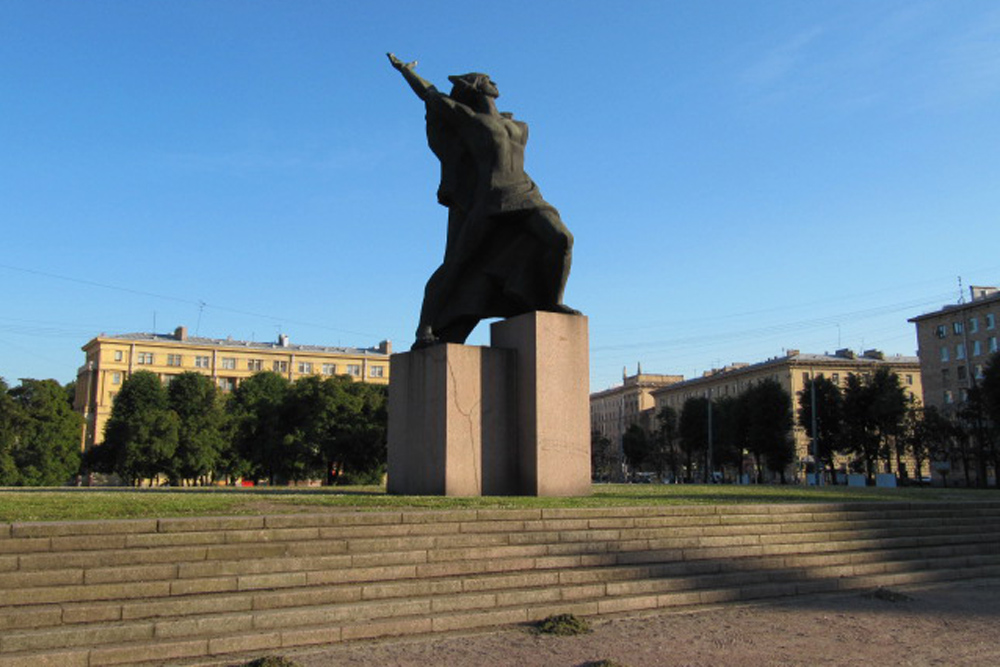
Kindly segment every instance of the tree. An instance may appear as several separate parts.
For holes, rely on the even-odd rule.
[[[16,440],[16,423],[18,419],[18,406],[9,394],[7,384],[0,377],[0,486],[16,486],[19,477],[13,456],[13,452]]]
[[[143,479],[153,479],[162,474],[169,474],[173,467],[173,459],[177,449],[179,421],[175,413],[169,410],[167,393],[157,375],[147,371],[137,371],[124,381],[116,397],[105,430],[104,444],[100,446],[110,448],[105,454],[111,471],[135,486]]]
[[[834,456],[839,445],[843,430],[843,393],[838,384],[820,375],[808,381],[798,396],[799,407],[798,422],[810,438],[815,438],[817,453],[809,452],[819,456],[815,464],[826,468],[832,476],[834,472]],[[816,408],[815,433],[813,431],[813,405],[814,399]]]
[[[301,472],[307,475],[322,472],[330,484],[338,483],[343,474],[353,479],[363,478],[367,481],[374,481],[384,469],[386,458],[385,434],[386,430],[385,389],[380,386],[353,382],[347,375],[323,379],[317,376],[307,376],[294,383],[287,397],[287,419],[292,428],[285,441],[300,458]]]
[[[950,459],[951,446],[955,433],[955,425],[934,406],[920,406],[914,403],[908,412],[905,431],[909,440],[908,444],[916,465],[915,475],[918,481],[923,478],[923,464],[927,461],[940,461]]]
[[[230,474],[239,474],[256,481],[266,479],[273,485],[278,478],[290,479],[299,464],[293,461],[285,441],[286,430],[285,411],[285,401],[291,385],[286,377],[270,371],[262,371],[239,383],[227,404],[230,417],[230,432],[236,456],[231,457]],[[235,465],[235,459],[243,461],[242,465]]]
[[[626,430],[622,437],[622,447],[625,458],[633,473],[638,471],[650,455],[651,446],[649,437],[645,430],[637,424],[631,424]]]
[[[178,443],[171,470],[171,477],[175,480],[206,480],[219,466],[225,442],[222,430],[224,414],[221,408],[221,395],[210,378],[197,372],[185,372],[173,378],[167,389],[169,408],[178,416]]]
[[[791,434],[793,421],[790,396],[776,380],[767,379],[748,389],[741,397],[745,402],[745,409],[747,416],[747,448],[758,460],[763,459],[768,469],[773,473],[777,473],[784,484],[786,480],[785,475],[786,468],[795,461],[795,449]]]
[[[869,376],[848,374],[843,406],[845,443],[844,450],[855,455],[862,461],[869,480],[873,478],[880,460],[885,460],[887,466],[896,441],[903,433],[904,420],[908,405],[908,398],[899,378],[890,368],[882,366]]]
[[[610,480],[613,472],[616,457],[611,440],[597,431],[593,431],[591,435],[591,457],[592,477],[597,480]]]
[[[680,480],[680,458],[677,446],[679,437],[677,412],[671,406],[665,406],[656,415],[657,426],[651,438],[651,446],[650,461],[662,481],[665,477],[665,473],[669,470],[674,481]]]
[[[747,446],[747,414],[745,402],[738,397],[726,396],[713,401],[713,459],[717,467],[721,467],[723,471],[732,470],[737,477],[742,470],[743,460],[743,453]]]
[[[685,476],[685,481],[692,482],[694,474],[695,461],[707,456],[708,448],[708,418],[709,402],[707,398],[701,397],[690,397],[683,404],[679,420],[678,431],[684,460]],[[702,468],[705,472],[705,481],[707,481],[708,469],[707,462],[704,462]]]
[[[66,484],[79,472],[82,418],[75,412],[65,389],[54,380],[41,380],[23,379],[19,386],[9,390],[9,395],[16,407],[13,421],[14,433],[13,446],[10,450],[6,465],[12,461],[17,473],[15,483],[24,486],[53,486]]]

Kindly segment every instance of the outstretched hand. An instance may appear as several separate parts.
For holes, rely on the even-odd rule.
[[[407,70],[413,70],[417,64],[417,60],[409,63],[405,63],[397,58],[393,53],[386,53],[387,57],[389,58],[390,62],[394,68],[400,71]]]

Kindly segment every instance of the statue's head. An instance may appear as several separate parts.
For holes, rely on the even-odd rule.
[[[453,75],[448,77],[453,85],[451,93],[452,98],[460,100],[461,98],[476,94],[491,98],[495,98],[499,97],[499,92],[494,82],[490,79],[489,75],[481,73],[469,73],[461,75]]]

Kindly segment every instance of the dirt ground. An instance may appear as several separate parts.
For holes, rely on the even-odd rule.
[[[520,627],[481,633],[354,643],[318,650],[284,653],[304,667],[595,667],[607,659],[625,667],[738,665],[742,667],[776,665],[1000,665],[1000,643],[997,632],[1000,615],[1000,579],[892,589],[892,594],[854,593],[725,606],[592,621],[593,633],[570,637],[540,636]]]

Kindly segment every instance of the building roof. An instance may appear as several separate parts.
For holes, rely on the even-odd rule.
[[[711,382],[722,378],[755,373],[772,367],[802,365],[852,366],[860,369],[882,365],[908,365],[919,369],[919,357],[898,355],[886,357],[876,350],[869,350],[859,356],[848,350],[840,350],[833,354],[826,353],[822,354],[801,353],[796,350],[791,350],[785,356],[777,357],[753,364],[738,363],[726,367],[705,372],[702,376],[656,389],[652,393],[656,394],[668,390],[672,391],[687,386]]]
[[[1000,302],[1000,291],[987,292],[985,296],[975,297],[975,290],[996,290],[996,288],[988,287],[989,288],[972,287],[973,293],[973,297],[971,301],[957,304],[944,305],[941,309],[911,318],[908,321],[912,323],[934,318],[942,315],[974,309],[978,309],[982,306]]]
[[[388,356],[384,347],[362,348],[291,344],[286,336],[280,337],[279,341],[271,342],[239,341],[231,338],[221,339],[182,335],[178,332],[166,334],[140,332],[108,335],[103,333],[85,345],[84,349],[88,348],[98,339],[106,340],[110,339],[128,342],[162,343],[172,345],[183,345],[195,347],[214,347],[234,349],[321,353],[365,356],[363,355]]]

